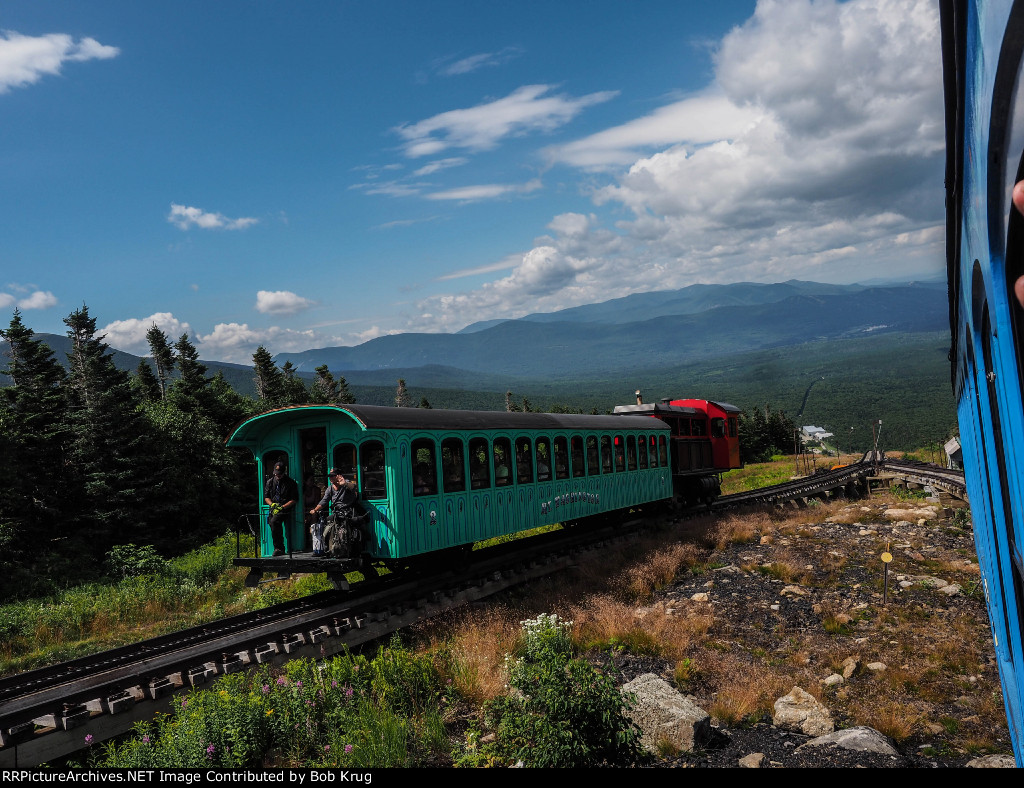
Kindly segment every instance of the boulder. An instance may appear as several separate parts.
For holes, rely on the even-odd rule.
[[[988,755],[982,757],[976,758],[970,761],[966,764],[966,768],[1016,768],[1016,763],[1013,755]]]
[[[646,750],[657,753],[659,742],[669,742],[680,750],[689,752],[711,740],[712,731],[709,714],[680,693],[667,682],[655,674],[643,674],[622,687],[622,693],[635,693],[636,701],[628,711],[628,715],[641,731],[641,742]]]
[[[820,736],[830,733],[834,730],[834,724],[829,711],[810,694],[801,688],[794,686],[790,693],[775,701],[774,708],[773,723],[776,727],[806,734],[812,736]]]
[[[874,729],[864,726],[841,730],[819,736],[801,745],[797,751],[809,747],[831,745],[836,745],[848,750],[878,753],[886,755],[899,756],[900,754],[889,738]]]

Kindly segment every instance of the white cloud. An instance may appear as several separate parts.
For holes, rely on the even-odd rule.
[[[8,92],[11,88],[22,87],[36,83],[44,76],[60,74],[64,62],[81,62],[94,59],[109,59],[119,55],[120,49],[103,45],[91,38],[84,38],[77,41],[67,34],[51,34],[40,36],[25,36],[12,31],[0,31],[0,94]]]
[[[221,323],[216,325],[211,333],[199,337],[198,349],[202,358],[245,364],[251,363],[253,354],[260,345],[264,346],[273,354],[290,351],[299,351],[315,347],[336,346],[342,344],[344,337],[326,335],[310,330],[301,331],[276,327],[261,329],[251,329],[248,324],[228,323]]]
[[[455,76],[473,72],[481,68],[499,66],[522,54],[522,50],[516,47],[506,47],[499,51],[491,53],[480,53],[462,58],[455,62],[440,69],[441,74],[447,76]]]
[[[206,212],[201,209],[172,203],[170,212],[167,218],[169,222],[183,230],[186,230],[193,226],[203,229],[224,229],[233,230],[244,229],[259,222],[257,218],[246,217],[235,219],[231,219],[219,213],[212,213]]]
[[[609,100],[618,94],[613,91],[600,92],[577,98],[560,95],[548,95],[553,87],[549,85],[528,85],[517,89],[505,97],[467,108],[448,111],[416,123],[399,126],[394,130],[403,138],[406,155],[411,158],[434,155],[450,148],[461,148],[477,151],[493,149],[503,139],[512,135],[552,131],[569,122],[586,107]]]
[[[131,318],[114,321],[97,332],[105,336],[105,341],[111,346],[120,350],[138,355],[147,355],[151,352],[145,335],[155,323],[174,343],[183,334],[193,334],[188,322],[182,322],[168,312],[158,312],[144,318]]]
[[[8,293],[0,292],[0,308],[5,308],[12,305],[22,310],[45,309],[58,304],[58,299],[49,291],[42,291],[37,289],[27,295],[21,297]],[[8,288],[18,293],[25,293],[30,289],[12,283]]]
[[[540,179],[533,179],[525,184],[490,184],[461,187],[445,190],[424,195],[425,199],[436,200],[476,201],[486,199],[493,199],[511,194],[525,194],[536,190],[542,187]]]
[[[299,313],[315,305],[315,301],[301,297],[291,291],[268,291],[262,290],[257,292],[257,298],[255,306],[256,311],[266,314],[290,315]]]
[[[414,171],[412,176],[421,177],[446,169],[462,165],[470,161],[464,157],[452,157],[433,161]]]
[[[790,2],[760,1],[752,18],[726,35],[714,53],[715,81],[704,90],[621,125],[545,151],[551,162],[606,174],[604,186],[589,177],[593,202],[622,217],[611,231],[595,215],[558,215],[508,276],[465,293],[441,296],[420,302],[408,325],[419,330],[449,330],[479,319],[514,316],[603,300],[642,290],[677,288],[698,282],[771,281],[799,278],[847,282],[882,276],[915,278],[943,270],[943,112],[937,10],[932,0],[794,0]],[[409,141],[443,142],[448,138],[429,132]]]
[[[457,271],[437,277],[437,281],[443,281],[452,279],[463,278],[503,270],[511,269],[516,267],[522,259],[522,255],[511,255],[499,261],[471,268]]]

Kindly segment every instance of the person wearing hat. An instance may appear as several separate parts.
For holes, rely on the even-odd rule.
[[[344,555],[339,557],[347,557],[347,545],[352,521],[359,518],[355,510],[359,495],[355,483],[347,481],[343,471],[336,467],[330,469],[328,473],[331,483],[320,502],[310,511],[310,515],[315,515],[329,506],[335,526],[334,533],[335,542],[340,537]]]
[[[274,464],[272,476],[266,482],[264,492],[264,502],[272,510],[268,520],[274,547],[273,556],[279,556],[284,555],[283,522],[296,507],[298,499],[298,484],[286,474],[286,466],[284,460],[279,460]]]

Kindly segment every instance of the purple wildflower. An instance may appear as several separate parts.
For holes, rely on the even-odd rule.
[[[351,753],[353,749],[353,745],[349,744],[346,744],[344,750],[346,754]]]
[[[303,686],[301,680],[300,680],[298,681],[297,681],[295,686],[298,688],[300,688]]]
[[[287,684],[287,680],[286,678],[282,676],[277,679],[277,685],[282,686],[286,685]]]
[[[265,694],[269,693],[270,689],[270,685],[265,684],[263,685],[262,686],[262,692]]]
[[[212,759],[216,750],[216,746],[211,743],[206,749],[208,759]]]
[[[325,753],[329,752],[330,750],[330,745],[325,745],[324,748]]]
[[[142,737],[142,742],[147,744],[150,743],[150,738],[147,734]]]
[[[353,695],[353,689],[349,686],[346,690],[346,697],[352,697]]]
[[[84,739],[86,745],[91,746],[92,742],[93,742],[94,738],[91,734],[87,734]]]
[[[332,688],[336,688],[338,687],[338,683],[336,680],[332,680],[331,684]]]
[[[188,701],[187,699],[183,699],[181,704],[182,708],[185,708],[187,705]]]

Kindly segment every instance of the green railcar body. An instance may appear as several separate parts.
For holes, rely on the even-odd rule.
[[[669,426],[651,417],[465,411],[354,405],[307,405],[277,409],[251,418],[238,425],[226,441],[229,446],[249,448],[257,462],[261,554],[268,557],[273,549],[262,488],[275,462],[284,459],[301,492],[296,514],[284,524],[288,552],[306,551],[309,537],[308,513],[326,487],[328,467],[341,467],[358,485],[363,506],[372,516],[366,527],[366,558],[388,563],[554,523],[571,521],[672,498],[672,473],[668,458]]]

